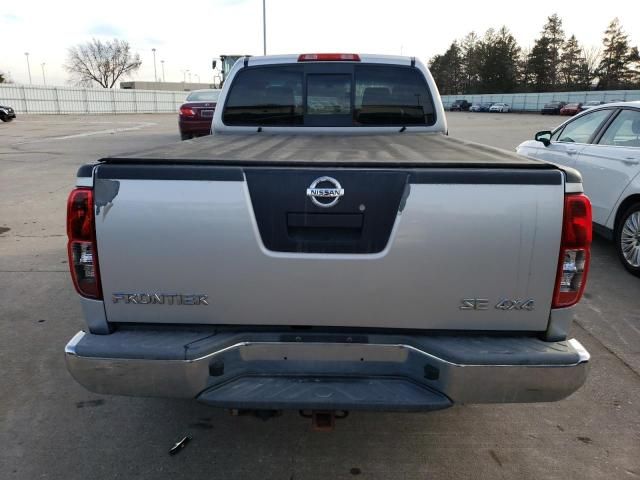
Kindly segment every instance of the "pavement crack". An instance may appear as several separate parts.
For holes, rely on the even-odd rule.
[[[498,466],[502,468],[503,467],[503,463],[502,462],[495,451],[491,449],[490,448],[489,453],[491,457]]]

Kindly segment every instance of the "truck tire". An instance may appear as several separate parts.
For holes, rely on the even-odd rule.
[[[614,232],[614,239],[617,253],[624,267],[633,275],[640,276],[640,202],[630,205],[621,215]]]

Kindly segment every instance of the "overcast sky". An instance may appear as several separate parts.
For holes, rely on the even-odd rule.
[[[161,77],[161,60],[165,60],[166,81],[183,81],[183,70],[190,69],[193,81],[211,81],[211,59],[221,54],[262,54],[262,0],[192,0],[181,2],[138,2],[130,0],[111,0],[107,2],[92,0],[2,0],[0,4],[0,71],[9,72],[15,83],[28,82],[25,52],[29,52],[33,83],[42,84],[41,64],[45,63],[47,84],[67,85],[67,76],[62,67],[69,46],[95,38],[104,39],[118,38],[128,40],[142,58],[143,66],[133,79],[152,80],[154,75],[152,48],[157,48],[157,71]],[[490,27],[498,28],[503,24],[510,28],[522,47],[531,47],[548,15],[557,12],[563,20],[565,33],[575,35],[585,46],[599,46],[608,22],[617,15],[634,45],[640,44],[640,0],[608,0],[599,8],[586,0],[491,1],[466,0],[433,2],[424,0],[267,0],[267,53],[336,52],[380,53],[414,55],[426,62],[434,54],[443,52],[452,41],[473,30],[480,34]]]

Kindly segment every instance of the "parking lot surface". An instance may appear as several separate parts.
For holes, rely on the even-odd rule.
[[[577,309],[573,333],[592,354],[591,371],[585,387],[564,401],[548,404],[459,406],[428,414],[391,414],[355,413],[338,422],[334,433],[313,433],[309,422],[293,411],[268,421],[236,416],[189,401],[102,396],[90,393],[74,382],[64,366],[63,349],[70,337],[84,327],[78,302],[67,271],[65,220],[66,195],[74,183],[77,167],[106,155],[134,151],[179,141],[175,115],[131,115],[127,116],[24,116],[9,124],[0,124],[0,413],[0,479],[114,479],[118,478],[227,479],[512,479],[640,479],[640,280],[627,273],[617,261],[612,245],[601,239],[595,239],[591,272],[585,297]],[[536,115],[462,113],[448,114],[450,135],[511,149],[538,130],[555,126],[561,119]],[[194,439],[178,456],[168,456],[168,448],[188,433]]]

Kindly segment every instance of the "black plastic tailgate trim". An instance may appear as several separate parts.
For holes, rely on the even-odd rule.
[[[222,167],[207,165],[189,165],[137,164],[102,164],[98,166],[96,176],[103,179],[134,180],[166,180],[223,181],[244,181],[243,169],[239,167]]]
[[[515,170],[503,169],[499,170],[485,169],[462,169],[442,170],[414,170],[410,172],[409,182],[413,184],[489,184],[512,185],[561,185],[563,174],[558,170]]]
[[[562,172],[556,169],[484,168],[470,168],[466,166],[458,166],[449,168],[439,165],[438,167],[406,168],[377,168],[370,166],[366,168],[338,168],[333,170],[349,171],[406,172],[409,176],[409,184],[466,184],[561,185],[563,180]],[[233,181],[244,181],[244,172],[265,168],[257,167],[225,166],[200,164],[174,164],[161,162],[160,163],[103,163],[98,165],[97,178],[109,179],[156,180]],[[328,167],[321,165],[307,165],[307,167],[294,167],[272,166],[269,170],[277,171],[306,170],[317,170]],[[78,172],[78,176],[91,176],[94,165],[84,165]]]

